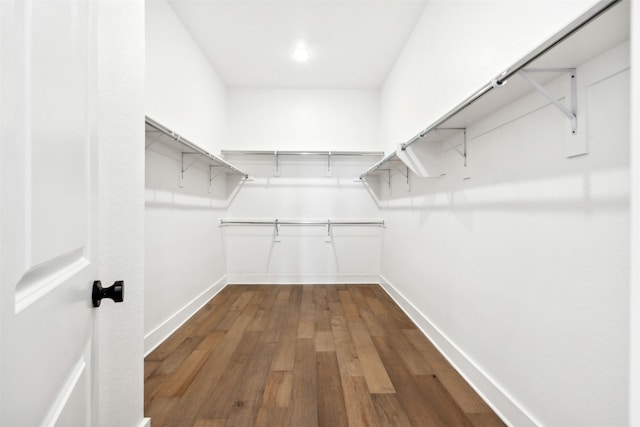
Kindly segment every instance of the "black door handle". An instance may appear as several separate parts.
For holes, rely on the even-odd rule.
[[[100,281],[98,280],[93,282],[92,296],[93,306],[95,307],[99,307],[103,298],[108,298],[112,299],[115,303],[122,302],[124,295],[124,281],[117,281],[111,286],[107,288],[103,288]]]

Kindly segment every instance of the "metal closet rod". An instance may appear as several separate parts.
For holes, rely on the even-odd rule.
[[[512,76],[524,68],[572,35],[583,27],[618,3],[623,0],[603,0],[577,18],[568,25],[542,44],[508,68],[495,78],[436,121],[409,140],[400,147],[404,150],[436,129],[492,90],[501,86]],[[395,151],[359,176],[360,180],[395,156]]]
[[[267,151],[235,150],[222,150],[221,155],[299,155],[306,156],[304,155],[315,156],[321,155],[342,156],[383,156],[385,152],[379,151],[317,151],[311,150],[303,151],[279,150]]]
[[[157,122],[151,118],[146,116],[145,119],[145,123],[157,130],[173,139],[179,143],[199,154],[206,157],[210,160],[222,165],[236,173],[244,176],[244,178],[248,178],[248,174],[240,170],[225,160],[210,153],[204,150],[188,140]]]
[[[286,220],[282,221],[278,219],[270,220],[229,220],[221,219],[220,224],[221,226],[236,225],[321,225],[325,226],[330,225],[371,225],[384,226],[384,220],[349,221],[347,220],[325,220],[321,221],[303,220]]]

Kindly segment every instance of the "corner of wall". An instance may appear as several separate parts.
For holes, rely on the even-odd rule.
[[[148,355],[159,345],[179,328],[223,289],[225,288],[228,283],[227,275],[225,275],[199,295],[191,301],[167,318],[167,320],[150,332],[144,337],[144,357]]]

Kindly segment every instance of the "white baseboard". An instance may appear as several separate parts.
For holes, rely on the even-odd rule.
[[[143,418],[142,423],[141,421],[140,427],[151,427],[151,418]]]
[[[364,284],[379,283],[379,275],[357,274],[332,274],[328,275],[316,274],[318,275],[310,274],[290,275],[282,274],[227,274],[227,284]]]
[[[227,276],[223,277],[175,313],[160,325],[144,336],[144,355],[145,357],[181,326],[188,320],[201,308],[217,294],[227,285]]]
[[[540,425],[505,392],[495,383],[442,332],[418,309],[399,291],[380,274],[379,282],[382,287],[438,349],[471,386],[500,417],[509,426],[529,426],[534,427]]]

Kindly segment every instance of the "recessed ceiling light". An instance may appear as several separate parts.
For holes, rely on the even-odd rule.
[[[309,52],[306,48],[302,43],[299,43],[293,53],[293,59],[298,62],[304,62],[308,60],[310,56]]]

